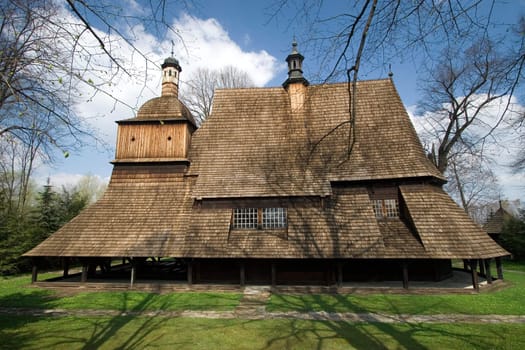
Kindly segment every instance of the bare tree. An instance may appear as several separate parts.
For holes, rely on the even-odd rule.
[[[493,131],[500,126],[511,106],[512,97],[517,86],[521,83],[521,79],[512,70],[521,69],[524,63],[523,59],[517,61],[515,57],[508,57],[503,53],[497,51],[490,40],[482,40],[465,49],[461,48],[454,50],[450,48],[442,54],[442,60],[431,69],[430,78],[424,85],[424,98],[419,105],[420,113],[430,112],[432,117],[431,132],[438,139],[431,152],[430,158],[441,172],[445,172],[448,167],[452,151],[457,143],[468,150],[493,140]],[[499,110],[495,112],[490,109],[497,104]],[[487,115],[491,112],[498,115]]]
[[[445,186],[445,190],[454,198],[477,223],[483,223],[486,218],[484,216],[483,208],[497,201],[501,198],[501,190],[498,183],[498,180],[491,168],[490,160],[480,153],[472,153],[471,150],[463,148],[455,150],[449,160],[449,166],[445,174],[448,178],[448,182]]]
[[[33,138],[32,134],[37,133],[42,146],[39,151],[49,151],[51,147],[58,148],[64,152],[80,142],[82,137],[90,134],[86,127],[70,108],[75,103],[75,77],[79,75],[70,64],[72,50],[65,50],[59,42],[67,41],[71,34],[65,27],[54,25],[59,13],[58,7],[50,1],[41,1],[31,2],[26,0],[14,1],[6,2],[6,6],[1,8],[0,31],[0,137],[9,135],[30,146]]]
[[[195,116],[198,124],[201,124],[204,120],[208,118],[211,112],[213,97],[216,89],[221,88],[232,88],[253,87],[254,83],[246,72],[232,66],[227,66],[219,70],[212,70],[205,68],[199,68],[196,72],[193,79],[187,83],[187,88],[182,99]]]

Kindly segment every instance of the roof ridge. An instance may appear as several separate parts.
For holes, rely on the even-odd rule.
[[[231,88],[225,87],[217,88],[216,91],[237,91],[258,90],[260,91],[265,90],[286,90],[281,86],[276,86],[268,87],[265,86],[261,87],[243,87]],[[322,86],[345,85],[349,82],[327,82],[315,84],[311,84],[307,87],[312,88]],[[387,82],[392,80],[389,78],[375,78],[377,79],[372,79],[358,80],[357,83],[364,83],[384,81]]]

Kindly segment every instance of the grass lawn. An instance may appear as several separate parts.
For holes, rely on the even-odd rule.
[[[0,337],[2,341],[0,348],[11,349],[140,349],[149,348],[174,349],[435,349],[525,349],[525,324],[492,325],[480,324],[385,324],[290,320],[268,320],[260,321],[238,320],[218,320],[185,318],[107,317],[87,318],[66,317],[56,318],[0,317]]]
[[[446,294],[442,295],[417,295],[383,294],[357,295],[359,294],[341,295],[272,295],[267,307],[267,311],[297,311],[301,312],[312,311],[347,312],[365,313],[367,312],[393,314],[469,314],[476,315],[489,314],[512,315],[525,315],[525,273],[505,271],[505,280],[512,285],[502,290],[471,295]],[[517,270],[523,269],[523,265],[517,265]]]
[[[419,323],[360,323],[282,319],[255,320],[231,319],[204,319],[132,316],[40,317],[0,315],[0,349],[113,349],[117,348],[204,349],[525,349],[525,324]],[[347,312],[375,312],[397,314],[525,314],[525,263],[504,264],[505,278],[511,285],[503,290],[471,295],[398,295],[388,294],[354,295],[273,295],[267,305],[267,311],[308,311],[315,310]],[[30,275],[0,279],[0,307],[102,309],[134,311],[147,310],[232,310],[238,305],[241,295],[237,293],[174,293],[162,295],[139,292],[89,292],[67,297],[61,297],[48,290],[28,287]]]
[[[124,311],[163,310],[171,311],[186,310],[204,310],[227,311],[235,309],[242,297],[241,293],[202,293],[185,292],[181,293],[160,294],[132,291],[87,292],[65,297],[59,297],[53,291],[29,287],[30,281],[30,275],[24,275],[16,277],[0,278],[0,305],[4,307],[45,308],[84,309],[104,309]],[[50,274],[43,274],[42,279],[54,277]]]

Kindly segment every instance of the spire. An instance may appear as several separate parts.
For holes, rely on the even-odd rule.
[[[173,57],[173,48],[171,57],[165,59],[164,63],[161,65],[162,69],[162,96],[167,95],[173,95],[178,96],[179,75],[182,70],[179,64],[178,60]]]
[[[294,36],[292,44],[292,49],[291,53],[287,56],[286,60],[288,64],[288,79],[283,83],[283,87],[287,89],[290,84],[297,83],[301,83],[305,86],[309,86],[309,82],[303,77],[302,64],[304,58],[298,51],[297,47],[297,43]]]

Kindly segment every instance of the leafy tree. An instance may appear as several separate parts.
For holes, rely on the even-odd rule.
[[[29,271],[31,267],[30,261],[20,256],[48,237],[76,215],[88,205],[92,195],[81,191],[78,186],[71,189],[62,188],[60,192],[55,192],[49,182],[31,203],[27,213],[21,216],[15,213],[0,218],[0,274],[10,274]],[[48,266],[55,266],[56,260],[47,261]]]
[[[525,216],[523,212],[520,218],[511,217],[507,219],[504,223],[503,230],[501,234],[501,243],[503,247],[512,253],[513,257],[521,259],[525,258]]]

